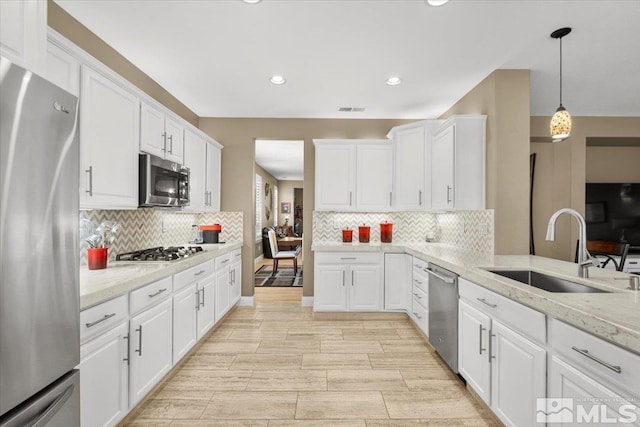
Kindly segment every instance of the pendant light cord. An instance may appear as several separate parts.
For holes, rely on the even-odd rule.
[[[562,73],[562,37],[560,37],[560,81],[560,106],[562,106],[562,80],[563,82]]]

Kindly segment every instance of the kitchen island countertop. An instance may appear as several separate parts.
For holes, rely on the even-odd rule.
[[[470,251],[439,243],[420,243],[414,242],[387,244],[374,243],[366,244],[351,243],[313,242],[312,250],[318,252],[345,252],[358,251],[404,252],[452,271],[474,283],[605,339],[640,354],[640,291],[629,290],[629,280],[615,280],[629,276],[615,271],[596,268],[589,268],[590,278],[586,279],[578,278],[578,264],[538,256],[522,255],[496,255]],[[530,269],[556,276],[611,292],[609,293],[552,293],[491,273],[486,269]]]
[[[80,309],[82,310],[127,293],[132,290],[156,281],[238,249],[242,247],[242,242],[230,242],[225,244],[213,245],[198,245],[204,247],[204,251],[181,260],[162,262],[126,261],[109,261],[106,269],[96,270],[88,270],[86,265],[80,267]]]

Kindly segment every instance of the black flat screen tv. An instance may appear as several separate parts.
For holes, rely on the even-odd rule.
[[[629,243],[633,246],[640,247],[640,183],[586,183],[586,206],[587,236],[588,240],[602,240]]]

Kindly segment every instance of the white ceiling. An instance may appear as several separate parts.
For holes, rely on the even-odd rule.
[[[259,139],[255,141],[255,162],[268,172],[278,180],[293,181],[300,181],[304,179],[304,141],[300,140],[261,140]]]
[[[564,40],[564,104],[573,115],[614,116],[640,116],[640,1],[508,0],[452,0],[442,7],[431,7],[421,0],[266,0],[254,5],[237,0],[195,1],[155,0],[84,1],[56,0],[61,6],[193,110],[199,116],[230,117],[387,118],[436,118],[496,68],[531,68],[531,115],[552,115],[558,104],[558,42],[548,36],[553,30],[567,25],[574,29]],[[405,83],[394,88],[383,83],[389,75],[400,75]],[[268,82],[272,73],[285,75],[288,83],[278,87]],[[365,113],[338,113],[338,107],[366,107]]]

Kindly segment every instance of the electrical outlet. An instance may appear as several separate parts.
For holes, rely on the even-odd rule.
[[[338,220],[334,220],[333,223],[333,228],[337,230],[341,229],[341,228],[340,224]]]
[[[486,222],[480,222],[477,227],[478,233],[482,235],[486,235],[489,234],[489,224]]]

